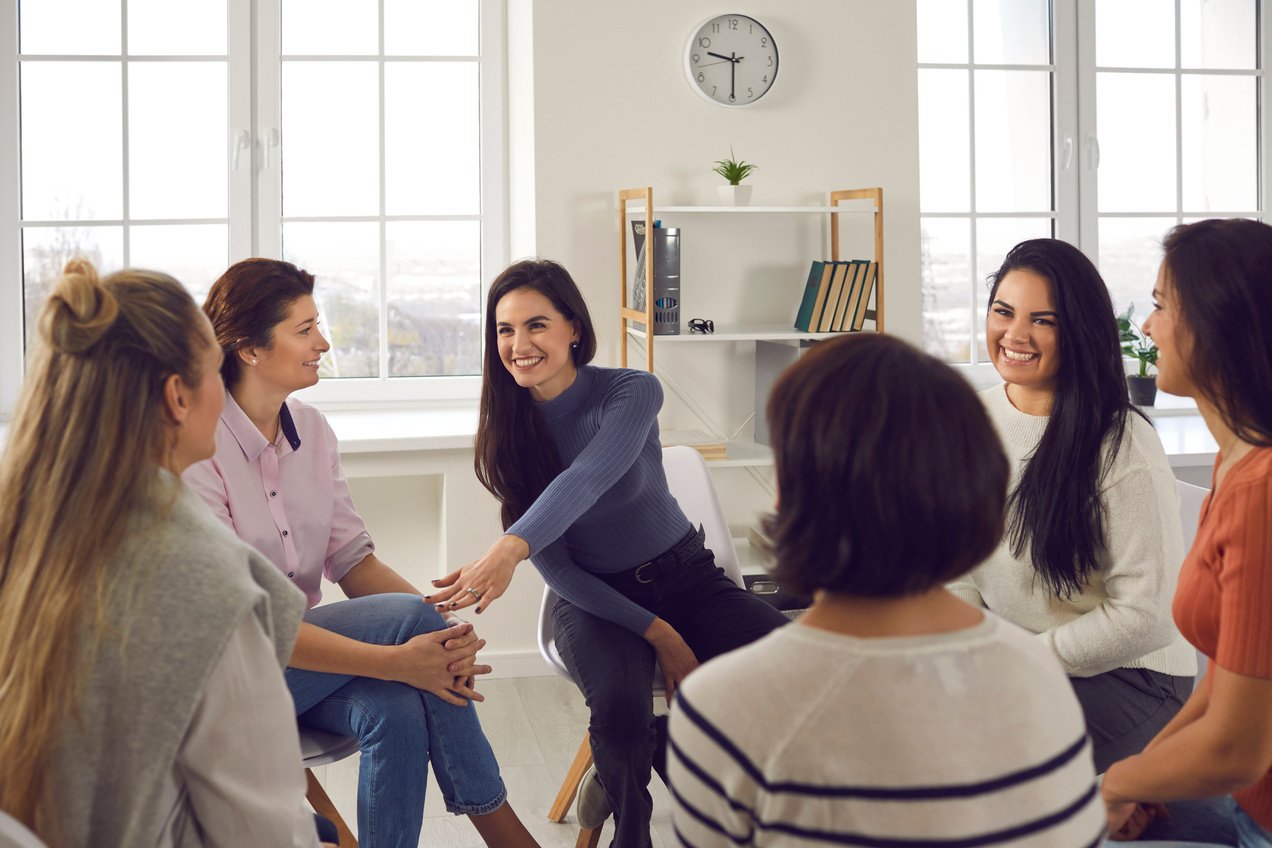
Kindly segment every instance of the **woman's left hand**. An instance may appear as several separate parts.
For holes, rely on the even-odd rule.
[[[505,592],[512,579],[517,564],[529,556],[529,546],[522,538],[512,535],[505,535],[500,537],[482,557],[433,582],[438,591],[425,596],[425,600],[434,603],[441,613],[461,609],[477,604],[475,612],[480,614]]]

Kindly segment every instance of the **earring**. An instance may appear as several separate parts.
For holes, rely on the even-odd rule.
[[[258,363],[258,359],[254,357],[251,361],[252,366],[253,365],[257,365]]]
[[[573,341],[570,346],[572,350],[577,350],[579,346],[579,345],[578,341]]]

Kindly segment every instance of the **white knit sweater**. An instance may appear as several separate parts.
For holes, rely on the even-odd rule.
[[[1176,630],[1170,609],[1184,552],[1176,481],[1156,431],[1138,415],[1128,415],[1124,441],[1100,485],[1105,512],[1105,538],[1097,553],[1099,565],[1084,592],[1067,599],[1055,598],[1036,574],[1027,549],[1021,559],[1014,556],[1005,537],[990,558],[949,588],[957,594],[1036,634],[1050,649],[1070,677],[1089,677],[1121,667],[1149,669],[1173,675],[1191,676],[1196,673],[1195,652]],[[1002,385],[980,392],[1013,467],[1011,487],[1017,486],[1026,461],[1038,445],[1049,419],[1024,413],[1012,406]]]

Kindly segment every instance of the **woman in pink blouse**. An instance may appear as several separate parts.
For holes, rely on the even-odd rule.
[[[312,275],[282,260],[250,259],[235,264],[214,284],[204,305],[225,355],[222,374],[227,389],[214,458],[191,467],[184,478],[238,536],[268,556],[307,596],[309,606],[285,675],[301,725],[359,737],[361,753],[358,805],[359,838],[364,846],[418,846],[430,760],[450,812],[468,815],[487,844],[505,846],[536,845],[509,805],[497,763],[468,699],[482,700],[472,688],[472,676],[490,672],[474,659],[482,644],[469,624],[446,622],[412,585],[375,556],[374,545],[354,507],[331,428],[318,410],[288,396],[317,382],[319,360],[330,347],[319,329]],[[349,599],[318,607],[322,576],[339,585]]]

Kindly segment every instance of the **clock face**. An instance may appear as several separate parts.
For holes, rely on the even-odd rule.
[[[778,72],[778,50],[771,34],[764,25],[752,18],[739,14],[724,14],[709,19],[694,31],[686,48],[685,67],[691,86],[703,97],[721,106],[745,106],[756,102],[771,89]]]

